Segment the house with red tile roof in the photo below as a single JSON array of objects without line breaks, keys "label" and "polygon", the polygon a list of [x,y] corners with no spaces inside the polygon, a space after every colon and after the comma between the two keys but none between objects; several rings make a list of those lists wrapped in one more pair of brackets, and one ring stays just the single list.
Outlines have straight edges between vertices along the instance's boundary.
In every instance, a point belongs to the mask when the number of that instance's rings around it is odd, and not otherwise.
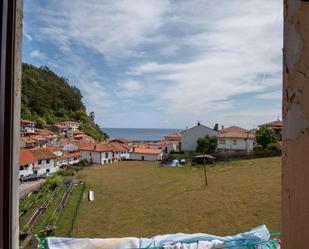
[{"label": "house with red tile roof", "polygon": [[253,151],[253,147],[255,139],[255,136],[245,129],[235,126],[231,126],[231,127],[223,129],[219,131],[218,140],[218,150],[222,152],[241,152],[241,151],[249,153]]},{"label": "house with red tile roof", "polygon": [[111,146],[107,144],[97,143],[88,143],[90,144],[81,145],[79,146],[80,150],[80,154],[82,159],[85,159],[92,164],[99,164],[103,165],[104,164],[113,163],[115,160],[113,156],[114,154],[114,147]]},{"label": "house with red tile roof", "polygon": [[161,149],[153,149],[142,146],[140,147],[133,147],[130,152],[130,160],[149,160],[151,161],[162,160],[162,158],[163,154]]},{"label": "house with red tile roof", "polygon": [[278,119],[279,120],[277,120],[270,122],[262,124],[258,126],[259,128],[263,126],[264,126],[273,130],[277,136],[280,141],[282,138],[283,123],[282,121]]},{"label": "house with red tile roof", "polygon": [[110,143],[87,143],[75,144],[79,147],[80,151],[81,158],[86,160],[93,164],[103,164],[114,163],[122,160],[129,159],[129,145],[113,142]]},{"label": "house with red tile roof", "polygon": [[53,173],[59,170],[59,169],[56,162],[57,156],[51,151],[45,148],[32,148],[34,149],[30,149],[30,151],[35,159],[34,166],[33,170],[34,174],[41,175],[43,175],[47,173]]},{"label": "house with red tile roof", "polygon": [[25,119],[21,119],[20,122],[20,131],[22,132],[33,133],[35,130],[35,122]]},{"label": "house with red tile roof", "polygon": [[33,174],[34,162],[35,164],[36,159],[33,155],[30,150],[25,149],[21,149],[20,151],[19,164],[19,178],[20,178]]},{"label": "house with red tile roof", "polygon": [[167,141],[176,141],[180,142],[181,140],[181,134],[179,133],[172,133],[170,134],[169,134],[165,136],[164,135],[164,140]]},{"label": "house with red tile roof", "polygon": [[30,137],[32,136],[23,136],[25,137],[21,137],[20,140],[20,147],[23,148],[31,148],[38,147],[39,145],[38,141],[32,138]]},{"label": "house with red tile roof", "polygon": [[147,148],[154,149],[160,149],[164,154],[168,154],[172,152],[179,152],[180,147],[180,143],[179,141],[175,141],[163,140],[165,141],[161,141],[152,143],[147,143],[146,146]]},{"label": "house with red tile roof", "polygon": [[20,152],[20,158],[19,162],[20,170],[20,177],[23,177],[31,174],[42,175],[46,174],[47,173],[53,173],[59,170],[57,166],[56,161],[57,156],[51,151],[45,148],[41,148],[37,147],[39,148],[27,149],[21,149]]}]

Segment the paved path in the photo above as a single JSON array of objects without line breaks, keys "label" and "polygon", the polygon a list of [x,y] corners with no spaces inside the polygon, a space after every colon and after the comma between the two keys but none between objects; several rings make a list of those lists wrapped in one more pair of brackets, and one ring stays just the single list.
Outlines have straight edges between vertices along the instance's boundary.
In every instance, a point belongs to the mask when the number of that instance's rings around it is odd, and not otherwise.
[{"label": "paved path", "polygon": [[41,180],[29,182],[26,182],[19,185],[19,198],[20,200],[24,198],[30,193],[37,189],[45,180],[46,179],[41,179]]}]

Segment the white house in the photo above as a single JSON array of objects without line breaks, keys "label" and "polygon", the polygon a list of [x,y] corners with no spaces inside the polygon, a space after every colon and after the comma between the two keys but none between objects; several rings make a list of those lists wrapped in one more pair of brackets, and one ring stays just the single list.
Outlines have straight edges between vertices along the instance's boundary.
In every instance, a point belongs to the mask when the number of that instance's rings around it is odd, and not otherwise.
[{"label": "white house", "polygon": [[45,148],[35,148],[33,149],[21,149],[20,152],[20,159],[19,163],[20,169],[19,176],[22,177],[33,174],[42,175],[48,173],[53,173],[59,170],[56,163],[56,158],[57,156],[49,150]]},{"label": "white house", "polygon": [[253,147],[255,138],[255,136],[253,135],[248,131],[242,128],[235,126],[231,126],[233,127],[226,128],[219,131],[218,140],[218,150],[222,152],[241,152],[241,151],[249,153],[253,151]]},{"label": "white house", "polygon": [[21,132],[33,133],[35,130],[35,122],[30,121],[25,119],[21,119],[20,122]]},{"label": "white house", "polygon": [[121,143],[117,142],[109,142],[108,145],[112,147],[114,155],[112,156],[118,161],[129,159],[129,156],[130,146],[129,146],[126,144]]},{"label": "white house", "polygon": [[113,152],[113,147],[106,144],[97,143],[95,144],[88,144],[85,146],[79,146],[80,148],[80,155],[82,159],[86,159],[88,161],[92,164],[100,164],[104,165],[105,164],[112,163],[115,161],[113,157],[114,153]]},{"label": "white house", "polygon": [[57,158],[57,166],[60,167],[66,165],[72,165],[76,163],[80,162],[81,158],[80,153],[79,151],[74,151],[76,152],[71,152],[62,154],[62,155]]},{"label": "white house", "polygon": [[80,126],[79,122],[73,121],[63,121],[65,122],[61,122],[60,125],[62,125],[66,127],[69,131],[76,131],[78,130]]},{"label": "white house", "polygon": [[160,149],[164,154],[168,154],[172,152],[178,152],[179,150],[179,142],[177,141],[162,141],[154,143],[146,144],[146,147],[152,149]]},{"label": "white house", "polygon": [[161,149],[152,149],[144,147],[133,147],[130,152],[130,159],[133,160],[162,160],[162,158],[163,154]]},{"label": "white house", "polygon": [[36,148],[30,150],[35,159],[33,170],[33,173],[39,175],[43,175],[47,173],[53,173],[59,170],[59,168],[57,165],[56,160],[57,156],[52,152],[49,150],[45,148]]},{"label": "white house", "polygon": [[21,149],[20,151],[19,164],[19,178],[20,178],[33,174],[33,170],[35,159],[30,150],[25,149]]},{"label": "white house", "polygon": [[199,123],[195,126],[189,129],[185,130],[181,132],[181,150],[186,151],[196,151],[197,146],[197,142],[198,138],[205,137],[206,135],[213,136],[217,136],[218,134],[218,132],[210,128]]}]

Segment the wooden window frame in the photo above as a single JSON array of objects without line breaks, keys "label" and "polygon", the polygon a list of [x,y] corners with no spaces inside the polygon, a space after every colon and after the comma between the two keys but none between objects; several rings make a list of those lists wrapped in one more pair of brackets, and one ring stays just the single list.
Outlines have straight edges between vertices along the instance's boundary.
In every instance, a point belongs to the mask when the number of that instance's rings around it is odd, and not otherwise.
[{"label": "wooden window frame", "polygon": [[18,221],[18,198],[19,170],[18,166],[19,154],[20,99],[21,93],[21,52],[22,30],[22,0],[1,0],[0,4],[1,12],[1,18],[0,25],[1,29],[0,50],[1,55],[0,68],[0,249],[17,249],[19,232]]}]

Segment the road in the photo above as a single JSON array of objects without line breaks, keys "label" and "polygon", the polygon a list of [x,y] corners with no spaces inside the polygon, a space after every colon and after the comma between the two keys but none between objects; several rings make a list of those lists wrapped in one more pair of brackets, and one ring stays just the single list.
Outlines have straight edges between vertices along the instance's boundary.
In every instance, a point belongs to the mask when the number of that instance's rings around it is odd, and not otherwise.
[{"label": "road", "polygon": [[45,180],[46,179],[41,179],[37,181],[27,182],[23,183],[19,185],[19,198],[20,200],[24,198],[30,193],[37,189]]}]

